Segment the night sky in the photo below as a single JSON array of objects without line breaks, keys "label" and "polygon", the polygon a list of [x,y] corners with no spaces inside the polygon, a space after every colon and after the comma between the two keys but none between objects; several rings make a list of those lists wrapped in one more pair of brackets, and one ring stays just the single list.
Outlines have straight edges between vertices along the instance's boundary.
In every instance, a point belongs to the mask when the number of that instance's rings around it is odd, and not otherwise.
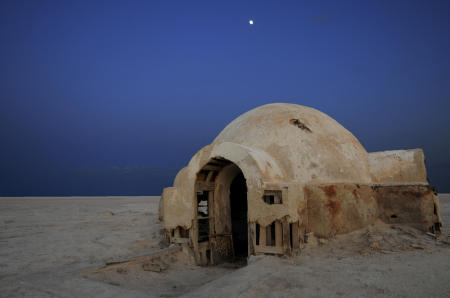
[{"label": "night sky", "polygon": [[449,192],[450,146],[450,1],[201,1],[9,1],[1,0],[0,5],[0,196],[104,195],[159,195],[163,187],[171,186],[177,171],[187,164],[193,154],[211,141],[230,121],[252,108],[272,102],[288,102],[314,107],[333,117],[356,136],[368,151],[417,148],[424,148],[431,183],[441,192]]}]

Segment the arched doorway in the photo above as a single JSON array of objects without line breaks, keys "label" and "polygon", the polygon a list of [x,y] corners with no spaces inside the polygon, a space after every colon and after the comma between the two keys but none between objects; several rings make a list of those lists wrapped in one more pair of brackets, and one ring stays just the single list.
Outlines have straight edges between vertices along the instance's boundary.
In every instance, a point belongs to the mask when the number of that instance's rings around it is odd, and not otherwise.
[{"label": "arched doorway", "polygon": [[237,165],[228,160],[220,158],[213,158],[198,172],[195,189],[197,198],[197,210],[193,225],[194,228],[193,239],[197,262],[200,264],[216,264],[231,261],[240,261],[245,260],[248,256],[248,231],[247,214],[248,210],[247,195],[247,187],[246,180],[242,171]]}]

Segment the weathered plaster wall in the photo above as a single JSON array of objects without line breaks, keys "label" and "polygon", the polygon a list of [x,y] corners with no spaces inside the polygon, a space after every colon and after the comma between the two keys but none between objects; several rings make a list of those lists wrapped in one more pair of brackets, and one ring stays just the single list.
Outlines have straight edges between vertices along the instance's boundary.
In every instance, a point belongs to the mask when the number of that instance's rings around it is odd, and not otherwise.
[{"label": "weathered plaster wall", "polygon": [[427,183],[427,176],[425,164],[425,158],[422,149],[412,149],[410,150],[397,150],[368,153],[368,159],[372,178],[374,183]]},{"label": "weathered plaster wall", "polygon": [[162,209],[164,213],[163,218],[166,229],[173,229],[179,226],[187,228],[187,224],[190,220],[190,215],[189,211],[191,208],[191,203],[178,194],[178,190],[174,187],[164,188],[161,198],[162,204]]},{"label": "weathered plaster wall", "polygon": [[332,184],[323,184],[319,185],[305,185],[304,191],[307,202],[308,229],[317,236],[327,238],[339,234],[347,233],[361,228],[373,223],[378,218],[387,223],[400,223],[411,224],[425,231],[433,231],[442,224],[439,215],[439,202],[437,196],[429,185],[409,185],[405,184],[385,185]]},{"label": "weathered plaster wall", "polygon": [[387,223],[403,223],[412,224],[421,229],[427,231],[432,231],[437,223],[440,227],[442,224],[439,214],[439,204],[438,197],[431,186],[427,185],[386,185],[384,186],[375,186],[374,190],[379,208],[380,219]]},{"label": "weathered plaster wall", "polygon": [[304,190],[305,196],[307,200],[307,205],[308,227],[316,236],[326,238],[339,234],[347,233],[361,228],[374,222],[378,215],[377,202],[370,186],[369,185],[347,184],[323,184],[319,185],[305,185]]}]

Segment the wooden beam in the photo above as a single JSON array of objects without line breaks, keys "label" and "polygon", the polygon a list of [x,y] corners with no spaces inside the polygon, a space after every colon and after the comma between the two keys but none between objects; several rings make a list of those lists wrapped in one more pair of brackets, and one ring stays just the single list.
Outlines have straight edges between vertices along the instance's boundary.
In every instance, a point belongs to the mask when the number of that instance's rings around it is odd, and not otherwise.
[{"label": "wooden beam", "polygon": [[277,191],[274,195],[274,204],[281,204],[282,202],[282,193],[281,191]]},{"label": "wooden beam", "polygon": [[267,245],[266,234],[266,227],[264,227],[261,225],[260,224],[259,241],[259,245],[265,246]]},{"label": "wooden beam", "polygon": [[275,246],[280,247],[282,247],[283,246],[282,241],[282,226],[281,222],[277,220],[276,222],[275,220]]},{"label": "wooden beam", "polygon": [[288,221],[285,218],[282,219],[283,238],[283,246],[285,253],[285,254],[290,255],[291,251],[290,242],[290,229]]},{"label": "wooden beam", "polygon": [[274,243],[272,243],[272,226],[270,225],[269,224],[266,228],[266,245],[269,246],[274,246]]},{"label": "wooden beam", "polygon": [[192,222],[192,226],[190,232],[191,242],[192,240],[194,251],[194,256],[197,264],[201,263],[200,262],[199,250],[198,241],[198,223],[197,219],[193,219]]},{"label": "wooden beam", "polygon": [[202,170],[212,171],[216,171],[217,172],[223,169],[222,168],[221,166],[209,165],[207,165],[203,167]]},{"label": "wooden beam", "polygon": [[209,219],[209,233],[210,253],[210,262],[213,266],[215,263],[214,259],[215,249],[215,238],[211,236],[215,234],[214,209],[214,192],[209,190],[208,195],[208,214],[210,218]]},{"label": "wooden beam", "polygon": [[206,182],[210,182],[215,172],[213,171],[209,171],[206,178]]},{"label": "wooden beam", "polygon": [[269,246],[267,246],[257,245],[255,249],[256,253],[264,253],[277,254],[281,255],[284,254],[284,250],[283,247]]},{"label": "wooden beam", "polygon": [[215,187],[215,183],[214,182],[198,181],[195,184],[195,190],[197,193],[201,193],[205,191],[214,191]]},{"label": "wooden beam", "polygon": [[296,251],[298,250],[300,246],[299,239],[299,228],[298,221],[291,224],[292,226],[292,249]]}]

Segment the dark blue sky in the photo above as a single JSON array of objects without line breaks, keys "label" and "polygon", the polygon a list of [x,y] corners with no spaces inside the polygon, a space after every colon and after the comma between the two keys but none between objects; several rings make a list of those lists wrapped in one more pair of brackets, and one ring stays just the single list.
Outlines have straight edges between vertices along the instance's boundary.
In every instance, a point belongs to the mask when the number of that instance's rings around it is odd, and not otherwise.
[{"label": "dark blue sky", "polygon": [[[160,195],[162,187],[171,185],[176,173],[198,149],[211,142],[226,124],[249,109],[272,102],[290,102],[313,107],[328,114],[354,133],[368,151],[414,148],[424,148],[431,181],[440,191],[450,192],[447,176],[450,168],[450,1],[109,1],[4,1],[0,1],[0,195]],[[249,18],[254,20],[253,27],[248,24]]]}]

